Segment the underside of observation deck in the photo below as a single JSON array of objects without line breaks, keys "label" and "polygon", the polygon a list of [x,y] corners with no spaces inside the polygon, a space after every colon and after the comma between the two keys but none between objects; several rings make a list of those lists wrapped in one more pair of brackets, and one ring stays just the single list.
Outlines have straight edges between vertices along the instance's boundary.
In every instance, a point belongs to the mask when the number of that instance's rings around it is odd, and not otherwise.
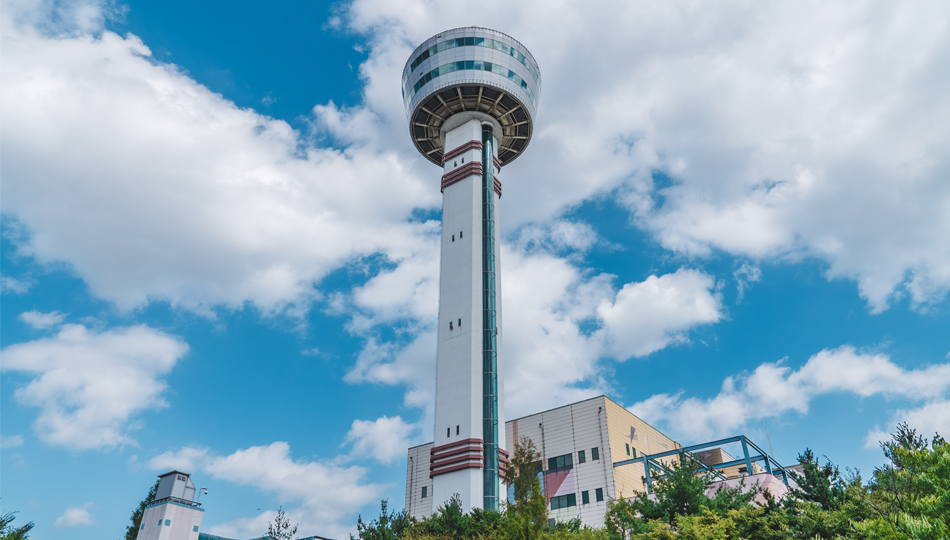
[{"label": "underside of observation deck", "polygon": [[532,120],[524,105],[508,92],[487,84],[461,84],[447,87],[434,92],[417,106],[410,120],[410,129],[415,146],[428,159],[441,167],[444,150],[440,137],[441,127],[452,115],[465,112],[481,112],[489,115],[499,122],[502,128],[498,158],[502,165],[506,165],[519,156],[529,143],[532,133]]}]

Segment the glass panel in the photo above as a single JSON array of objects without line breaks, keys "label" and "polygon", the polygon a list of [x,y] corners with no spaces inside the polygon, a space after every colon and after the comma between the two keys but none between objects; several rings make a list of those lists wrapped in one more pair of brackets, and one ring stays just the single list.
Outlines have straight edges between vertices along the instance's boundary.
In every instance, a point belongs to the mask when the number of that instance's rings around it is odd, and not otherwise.
[{"label": "glass panel", "polygon": [[597,488],[595,492],[596,496],[596,501],[601,502],[604,500],[603,492],[603,488]]},{"label": "glass panel", "polygon": [[576,506],[576,495],[572,493],[566,496],[567,500],[567,502],[566,506]]},{"label": "glass panel", "polygon": [[595,448],[597,447],[593,448],[592,449],[592,460],[598,460],[599,458],[599,448]]},{"label": "glass panel", "polygon": [[582,494],[582,503],[585,504],[589,504],[590,501],[589,496],[589,492],[587,491],[583,491]]},{"label": "glass panel", "polygon": [[585,452],[584,450],[580,450],[579,452],[578,450],[578,463],[585,463],[586,461],[586,457]]},{"label": "glass panel", "polygon": [[474,41],[474,37],[466,37],[465,40],[464,44],[468,46],[472,46],[475,44]]}]

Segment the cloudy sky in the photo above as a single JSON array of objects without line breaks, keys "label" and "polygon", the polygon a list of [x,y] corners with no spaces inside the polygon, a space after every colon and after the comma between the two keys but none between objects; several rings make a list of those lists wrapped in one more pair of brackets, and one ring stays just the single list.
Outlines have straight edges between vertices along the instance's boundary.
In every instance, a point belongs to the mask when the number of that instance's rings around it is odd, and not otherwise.
[{"label": "cloudy sky", "polygon": [[399,86],[401,69],[415,45],[442,29],[475,25],[502,30],[524,43],[539,61],[543,85],[535,134],[529,151],[503,171],[501,274],[504,288],[507,417],[513,418],[604,393],[685,444],[744,433],[789,463],[805,448],[867,473],[883,459],[876,442],[904,419],[926,434],[950,431],[950,7],[946,2],[583,2],[483,0],[476,10],[463,3],[412,0],[255,3],[245,2],[7,0],[0,21],[2,129],[2,507],[36,523],[37,538],[88,539],[118,537],[158,472],[181,467],[208,489],[204,530],[241,539],[261,534],[281,504],[304,533],[343,539],[360,513],[374,516],[382,497],[403,508],[406,447],[431,438],[439,263],[440,171],[418,155],[409,140]]}]

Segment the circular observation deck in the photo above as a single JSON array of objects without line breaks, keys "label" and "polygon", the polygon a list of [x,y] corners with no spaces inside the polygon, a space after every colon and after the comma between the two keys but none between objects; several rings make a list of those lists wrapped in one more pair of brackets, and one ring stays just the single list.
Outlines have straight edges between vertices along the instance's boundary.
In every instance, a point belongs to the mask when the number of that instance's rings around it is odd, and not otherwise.
[{"label": "circular observation deck", "polygon": [[461,113],[481,113],[489,116],[500,125],[498,159],[504,166],[522,154],[530,141],[540,93],[541,79],[537,63],[526,47],[508,35],[486,28],[468,27],[445,31],[426,40],[411,55],[403,71],[402,91],[409,121],[410,133],[416,148],[428,159],[441,167],[444,150],[443,127],[451,116]]}]

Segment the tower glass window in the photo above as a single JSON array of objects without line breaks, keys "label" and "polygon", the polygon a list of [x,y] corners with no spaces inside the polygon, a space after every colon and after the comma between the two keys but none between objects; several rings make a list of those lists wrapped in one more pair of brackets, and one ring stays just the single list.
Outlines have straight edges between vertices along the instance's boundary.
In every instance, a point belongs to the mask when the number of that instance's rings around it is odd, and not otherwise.
[{"label": "tower glass window", "polygon": [[592,456],[592,460],[598,460],[599,458],[599,448],[595,447],[591,449]]}]

